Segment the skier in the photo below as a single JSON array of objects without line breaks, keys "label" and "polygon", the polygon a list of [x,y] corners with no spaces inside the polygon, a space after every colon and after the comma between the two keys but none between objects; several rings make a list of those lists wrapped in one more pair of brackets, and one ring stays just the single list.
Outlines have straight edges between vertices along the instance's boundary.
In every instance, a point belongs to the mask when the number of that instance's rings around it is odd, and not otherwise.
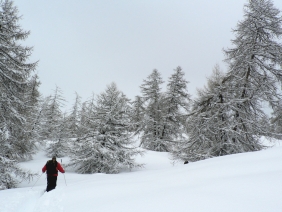
[{"label": "skier", "polygon": [[52,160],[47,161],[46,165],[42,168],[42,172],[44,173],[47,169],[47,186],[46,191],[49,192],[51,190],[55,189],[57,180],[58,173],[58,169],[61,173],[65,173],[65,171],[62,167],[60,163],[56,161],[56,157],[54,156],[53,155]]}]

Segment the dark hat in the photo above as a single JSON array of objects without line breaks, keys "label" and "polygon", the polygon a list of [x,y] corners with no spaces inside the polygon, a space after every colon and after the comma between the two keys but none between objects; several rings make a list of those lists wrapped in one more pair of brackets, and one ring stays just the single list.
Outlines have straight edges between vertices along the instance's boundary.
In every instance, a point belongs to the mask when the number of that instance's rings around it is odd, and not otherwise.
[{"label": "dark hat", "polygon": [[56,160],[56,156],[54,156],[51,158]]}]

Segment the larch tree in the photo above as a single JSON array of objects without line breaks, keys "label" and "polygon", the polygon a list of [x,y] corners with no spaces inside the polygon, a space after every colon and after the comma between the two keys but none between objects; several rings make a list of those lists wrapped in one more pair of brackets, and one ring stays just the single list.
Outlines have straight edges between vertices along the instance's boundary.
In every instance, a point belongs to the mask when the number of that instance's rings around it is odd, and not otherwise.
[{"label": "larch tree", "polygon": [[41,144],[45,145],[44,141],[46,140],[47,135],[46,130],[46,126],[47,120],[46,111],[48,111],[48,108],[51,96],[47,96],[49,97],[42,97],[39,99],[38,108],[35,112],[34,115],[35,116],[35,120],[32,128],[34,133],[36,133],[36,138]]},{"label": "larch tree", "polygon": [[78,133],[77,135],[78,137],[84,134],[85,132],[85,127],[87,120],[87,102],[83,102],[80,110],[79,111],[80,122],[79,127]]},{"label": "larch tree", "polygon": [[67,118],[68,125],[67,129],[68,131],[69,137],[76,138],[79,133],[80,125],[80,117],[79,113],[81,109],[81,98],[76,92],[76,97],[75,102],[72,108],[70,113]]},{"label": "larch tree", "polygon": [[140,146],[146,149],[156,151],[165,152],[169,152],[168,146],[166,140],[162,138],[164,120],[165,120],[163,112],[164,100],[164,96],[161,90],[161,85],[163,81],[160,74],[158,70],[154,69],[152,73],[148,77],[141,86],[142,100],[144,103],[144,108],[145,108],[143,121],[140,127],[142,131],[141,137],[141,141]]},{"label": "larch tree", "polygon": [[63,114],[61,110],[65,100],[63,98],[61,89],[57,86],[55,90],[54,89],[54,94],[48,97],[46,97],[45,101],[47,101],[45,105],[43,113],[44,117],[44,121],[43,126],[44,131],[42,133],[42,137],[46,140],[51,140],[55,139],[62,119],[63,119]]},{"label": "larch tree", "polygon": [[[47,103],[45,107],[44,113],[44,117],[43,119],[44,121],[42,129],[43,129],[42,136],[47,143],[47,149],[46,147],[47,156],[51,156],[50,157],[54,156],[58,157],[65,156],[65,154],[67,150],[67,146],[66,142],[68,141],[69,135],[68,136],[67,121],[66,114],[62,113],[61,109],[65,101],[62,95],[62,92],[59,87],[56,87],[56,88],[53,95],[49,97],[47,97]],[[60,150],[57,148],[61,148]]]},{"label": "larch tree", "polygon": [[26,134],[25,145],[24,143],[25,148],[24,152],[29,152],[29,158],[31,158],[31,155],[35,153],[36,149],[34,144],[40,139],[40,137],[38,129],[40,126],[40,102],[41,96],[38,89],[40,84],[39,80],[38,75],[33,75],[35,76],[32,76],[28,86],[27,87],[25,91],[25,104],[27,108],[25,111],[26,117],[26,123],[25,128],[27,133]]},{"label": "larch tree", "polygon": [[270,123],[271,123],[269,131],[271,131],[273,135],[273,137],[278,139],[281,140],[282,138],[282,107],[280,110],[278,109],[274,111],[273,112],[271,115],[270,119]]},{"label": "larch tree", "polygon": [[[34,143],[32,141],[32,135],[29,128],[32,117],[30,116],[37,101],[37,86],[32,82],[33,74],[37,63],[28,63],[28,61],[32,51],[32,47],[26,47],[22,45],[22,41],[28,37],[29,32],[22,30],[19,24],[20,17],[18,14],[18,10],[13,4],[12,0],[0,1],[0,86],[0,166],[0,189],[14,188],[18,183],[18,179],[28,180],[32,175],[18,167],[17,163],[23,159],[30,158],[34,151],[35,147]],[[30,91],[34,88],[34,92]]]},{"label": "larch tree", "polygon": [[129,101],[122,92],[117,89],[116,85],[113,83],[107,87],[106,91],[97,96],[95,103],[93,114],[88,117],[91,124],[86,133],[77,139],[71,155],[69,166],[75,166],[78,173],[118,173],[121,169],[126,167],[130,169],[142,165],[135,163],[134,156],[143,153],[133,146],[132,133],[129,132],[130,128],[130,109]]},{"label": "larch tree", "polygon": [[234,31],[236,36],[232,43],[234,47],[225,51],[226,57],[226,61],[230,68],[224,81],[228,86],[233,95],[232,115],[232,133],[238,135],[231,138],[234,144],[241,147],[237,152],[257,151],[263,148],[259,140],[261,134],[268,135],[269,133],[265,131],[269,127],[265,127],[265,122],[259,121],[268,119],[262,107],[263,102],[268,102],[271,108],[275,111],[281,109],[281,94],[278,84],[282,82],[282,46],[279,40],[282,34],[282,18],[280,12],[273,4],[271,0],[251,0],[244,6],[244,20],[238,23],[237,27]]},{"label": "larch tree", "polygon": [[167,91],[165,92],[163,104],[162,111],[164,118],[163,127],[161,131],[161,136],[162,140],[166,140],[169,145],[170,143],[171,148],[173,147],[175,142],[180,139],[183,139],[183,135],[185,132],[185,116],[189,111],[190,96],[187,90],[188,81],[184,79],[184,73],[181,67],[177,67],[171,77],[169,78],[167,86]]},{"label": "larch tree", "polygon": [[240,146],[235,145],[232,141],[233,135],[233,131],[228,128],[232,125],[232,113],[230,113],[233,102],[228,94],[228,87],[222,82],[225,75],[219,70],[219,66],[215,66],[212,77],[208,78],[207,86],[203,89],[199,89],[197,97],[193,102],[190,114],[188,116],[186,123],[188,138],[183,140],[176,145],[172,152],[174,160],[191,161],[195,161],[213,157],[226,155],[234,153],[237,153]]},{"label": "larch tree", "polygon": [[244,6],[244,20],[238,23],[237,27],[234,31],[236,38],[232,40],[233,48],[225,50],[226,58],[228,65],[228,71],[223,77],[219,74],[210,80],[208,88],[199,92],[199,97],[195,101],[193,105],[192,110],[187,121],[188,139],[174,156],[183,160],[194,161],[211,157],[260,150],[264,148],[260,140],[261,135],[271,136],[268,118],[262,106],[266,101],[274,111],[281,111],[281,99],[280,90],[278,86],[282,78],[282,46],[278,41],[282,34],[282,30],[281,26],[282,20],[279,10],[274,7],[272,2],[268,0],[251,0]]},{"label": "larch tree", "polygon": [[91,99],[83,103],[82,104],[81,110],[79,112],[80,121],[79,130],[77,137],[79,137],[83,136],[90,130],[94,128],[93,123],[93,117],[92,117],[95,113],[95,96],[93,93]]},{"label": "larch tree", "polygon": [[144,125],[142,123],[144,119],[144,113],[145,109],[144,107],[144,103],[141,96],[136,96],[134,101],[132,103],[132,111],[131,118],[132,126],[132,130],[136,132],[137,135],[142,129],[140,126]]},{"label": "larch tree", "polygon": [[58,123],[57,128],[55,133],[53,133],[52,139],[46,149],[47,155],[49,157],[54,157],[52,156],[59,157],[63,157],[67,155],[70,151],[69,140],[70,142],[69,135],[68,126],[68,122],[67,115],[65,114],[63,114],[63,116]]}]

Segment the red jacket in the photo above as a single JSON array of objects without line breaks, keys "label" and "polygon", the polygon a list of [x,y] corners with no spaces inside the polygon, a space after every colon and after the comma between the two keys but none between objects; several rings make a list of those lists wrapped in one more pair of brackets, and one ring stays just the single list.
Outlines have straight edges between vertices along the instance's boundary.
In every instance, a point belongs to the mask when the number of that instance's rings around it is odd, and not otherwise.
[{"label": "red jacket", "polygon": [[[62,173],[65,173],[65,170],[64,170],[59,162],[57,162],[57,166],[56,169]],[[42,169],[43,174],[46,170],[46,165],[45,164],[43,168]],[[58,176],[58,174],[54,174],[51,176]]]}]

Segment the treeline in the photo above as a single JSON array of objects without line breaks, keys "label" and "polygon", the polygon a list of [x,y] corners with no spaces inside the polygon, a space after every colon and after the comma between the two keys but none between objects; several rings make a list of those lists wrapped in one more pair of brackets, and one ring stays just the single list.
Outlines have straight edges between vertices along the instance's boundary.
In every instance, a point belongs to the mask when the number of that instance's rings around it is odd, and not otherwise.
[{"label": "treeline", "polygon": [[[271,0],[251,0],[244,6],[244,19],[238,23],[237,27],[233,30],[235,37],[232,41],[232,48],[224,50],[225,58],[228,68],[226,72],[221,71],[219,66],[215,66],[212,75],[208,78],[206,87],[199,89],[197,97],[192,100],[187,90],[188,83],[180,66],[176,68],[167,82],[165,92],[161,89],[164,82],[159,71],[155,70],[145,79],[140,87],[140,95],[133,100],[128,99],[117,87],[115,83],[108,85],[103,93],[94,96],[84,103],[78,94],[72,108],[69,112],[63,112],[62,107],[64,99],[58,86],[51,96],[42,98],[38,92],[39,82],[38,78],[33,72],[36,68],[37,63],[28,64],[27,61],[31,53],[31,48],[20,45],[20,41],[28,37],[28,32],[23,31],[18,24],[19,18],[16,8],[11,0],[1,1],[0,22],[0,87],[1,91],[0,112],[0,189],[15,187],[18,179],[29,180],[34,175],[19,168],[17,164],[21,161],[30,159],[36,151],[36,141],[45,147],[48,156],[70,156],[69,166],[73,166],[79,173],[117,173],[124,167],[132,168],[143,166],[135,162],[135,156],[143,153],[143,149],[165,152],[169,152],[174,160],[191,162],[219,156],[260,150],[266,147],[260,142],[261,135],[267,138],[281,138],[282,126],[281,120],[282,112],[281,84],[282,80],[282,47],[280,40],[282,33],[282,18],[279,10],[275,8]],[[264,108],[266,103],[272,111],[271,116],[267,115]]]},{"label": "treeline", "polygon": [[[56,88],[54,94],[44,99],[40,107],[37,125],[35,126],[39,141],[46,146],[46,152],[49,157],[55,156],[59,157],[68,156],[72,159],[69,166],[74,166],[79,173],[115,173],[119,172],[121,168],[126,167],[130,168],[143,166],[140,164],[135,164],[133,156],[143,153],[138,145],[148,150],[169,152],[173,147],[177,141],[182,139],[185,132],[185,116],[189,111],[189,95],[187,89],[187,82],[184,78],[184,72],[178,66],[168,81],[166,92],[161,92],[161,85],[163,81],[159,72],[155,69],[148,77],[141,86],[141,90],[142,96],[137,96],[133,102],[125,96],[125,94],[119,91],[115,83],[108,85],[103,93],[98,95],[94,95],[87,102],[81,102],[81,97],[76,93],[76,99],[71,110],[67,113],[63,113],[61,109],[64,102],[60,89]],[[139,145],[134,138],[138,135],[141,141]]]}]

